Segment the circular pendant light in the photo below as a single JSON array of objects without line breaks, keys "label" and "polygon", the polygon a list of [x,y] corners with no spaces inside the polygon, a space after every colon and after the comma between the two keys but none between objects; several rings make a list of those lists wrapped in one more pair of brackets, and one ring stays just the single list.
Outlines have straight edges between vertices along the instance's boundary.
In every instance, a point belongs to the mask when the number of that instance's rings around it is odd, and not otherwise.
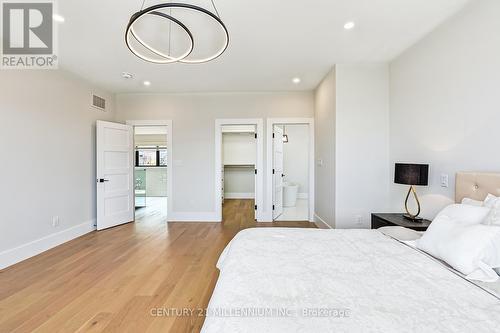
[{"label": "circular pendant light", "polygon": [[[190,4],[180,3],[168,3],[153,5],[134,14],[131,18],[126,30],[126,43],[131,52],[143,60],[151,62],[164,64],[177,62],[195,64],[208,62],[217,58],[225,52],[229,44],[229,34],[225,25],[218,14],[218,12],[212,0],[212,4],[217,15],[204,8]],[[184,53],[177,57],[164,53],[153,47],[146,42],[140,37],[135,28],[135,24],[146,15],[155,15],[173,22],[182,28],[183,31],[189,36],[190,42],[190,47]],[[199,13],[208,17],[220,27],[224,35],[224,40],[222,46],[213,54],[207,57],[196,59],[188,59],[193,51],[195,44],[192,34],[188,27],[179,20],[172,16],[171,11],[175,9],[185,9]],[[146,55],[133,46],[131,42],[132,38],[143,47],[161,59],[152,58]],[[164,9],[170,9],[170,16],[160,11]]]},{"label": "circular pendant light", "polygon": [[[149,62],[160,64],[174,63],[188,56],[193,51],[194,45],[194,40],[192,35],[188,28],[183,23],[171,16],[161,12],[155,11],[159,8],[152,8],[157,6],[152,6],[136,13],[132,16],[127,27],[125,41],[126,39],[126,45],[133,54],[142,59]],[[156,15],[176,24],[185,32],[189,40],[189,47],[185,52],[178,57],[172,57],[169,55],[165,55],[149,45],[141,38],[139,36],[134,29],[134,26],[147,15]],[[153,58],[146,55],[133,46],[132,42],[132,38],[146,49],[160,57],[162,59]]]}]

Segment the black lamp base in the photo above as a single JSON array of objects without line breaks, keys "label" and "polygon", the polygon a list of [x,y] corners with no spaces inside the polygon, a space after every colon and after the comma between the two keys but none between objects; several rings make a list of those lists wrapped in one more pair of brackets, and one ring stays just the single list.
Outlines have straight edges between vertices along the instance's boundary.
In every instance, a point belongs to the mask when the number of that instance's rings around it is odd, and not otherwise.
[{"label": "black lamp base", "polygon": [[403,216],[404,218],[413,222],[423,222],[423,218],[416,216],[412,216],[408,214],[403,214]]}]

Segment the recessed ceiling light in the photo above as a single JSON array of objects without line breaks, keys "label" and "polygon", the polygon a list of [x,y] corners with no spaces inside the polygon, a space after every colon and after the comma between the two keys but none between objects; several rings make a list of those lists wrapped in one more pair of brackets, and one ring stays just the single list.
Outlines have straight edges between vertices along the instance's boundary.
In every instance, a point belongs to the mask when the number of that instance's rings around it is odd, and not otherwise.
[{"label": "recessed ceiling light", "polygon": [[132,74],[128,72],[123,72],[122,75],[123,78],[126,79],[131,79],[133,78],[133,74]]},{"label": "recessed ceiling light", "polygon": [[355,23],[351,21],[346,23],[345,22],[344,29],[349,30],[355,27]]},{"label": "recessed ceiling light", "polygon": [[65,18],[62,16],[58,14],[53,14],[53,19],[54,21],[62,23],[65,22]]},{"label": "recessed ceiling light", "polygon": [[151,84],[151,82],[149,81],[145,81],[143,82],[144,86],[150,86]]},{"label": "recessed ceiling light", "polygon": [[292,79],[292,81],[294,84],[298,84],[301,83],[301,79],[298,77],[296,77]]}]

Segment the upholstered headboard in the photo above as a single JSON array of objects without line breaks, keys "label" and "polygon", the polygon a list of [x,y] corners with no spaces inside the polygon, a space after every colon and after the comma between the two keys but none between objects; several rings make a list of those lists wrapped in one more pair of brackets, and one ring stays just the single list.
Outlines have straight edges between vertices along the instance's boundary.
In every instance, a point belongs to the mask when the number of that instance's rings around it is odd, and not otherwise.
[{"label": "upholstered headboard", "polygon": [[459,172],[456,176],[456,182],[455,199],[457,203],[460,203],[465,197],[480,201],[484,200],[489,193],[490,193],[496,196],[500,196],[500,173],[491,173],[469,172]]}]

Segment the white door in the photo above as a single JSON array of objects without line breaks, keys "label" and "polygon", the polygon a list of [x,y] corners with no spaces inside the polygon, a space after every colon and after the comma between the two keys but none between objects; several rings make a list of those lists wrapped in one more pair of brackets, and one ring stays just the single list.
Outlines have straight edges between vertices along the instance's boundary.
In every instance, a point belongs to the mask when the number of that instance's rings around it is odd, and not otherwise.
[{"label": "white door", "polygon": [[97,121],[97,138],[96,142],[97,148],[97,229],[101,230],[122,224],[130,222],[134,220],[134,183],[133,130],[132,126],[102,121]]},{"label": "white door", "polygon": [[283,146],[283,129],[276,126],[275,125],[273,133],[273,219],[278,218],[283,212]]},{"label": "white door", "polygon": [[255,166],[254,173],[254,203],[255,207],[254,212],[254,218],[257,222],[257,216],[258,204],[257,206],[258,198],[257,190],[258,186],[257,177],[258,172],[257,165],[257,130],[255,125],[254,127],[255,131],[254,136],[255,140],[254,143],[254,150],[255,148],[254,155],[255,156],[254,163],[254,168]]}]

